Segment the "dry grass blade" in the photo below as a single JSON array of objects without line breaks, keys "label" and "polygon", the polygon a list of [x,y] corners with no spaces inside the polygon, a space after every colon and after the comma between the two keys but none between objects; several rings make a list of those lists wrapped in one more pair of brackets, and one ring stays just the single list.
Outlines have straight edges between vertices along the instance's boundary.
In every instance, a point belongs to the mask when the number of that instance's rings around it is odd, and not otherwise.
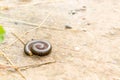
[{"label": "dry grass blade", "polygon": [[26,7],[30,6],[34,6],[36,5],[43,4],[53,3],[60,2],[58,3],[65,1],[63,0],[53,0],[51,1],[41,1],[33,3],[26,5],[22,5],[24,6],[28,6]]},{"label": "dry grass blade", "polygon": [[34,26],[38,26],[38,24],[36,24],[24,21],[20,20],[18,20],[14,19],[1,16],[0,15],[0,19],[3,19],[9,22],[22,24],[27,25]]},{"label": "dry grass blade", "polygon": [[25,33],[25,34],[30,32],[41,27],[41,25],[43,25],[50,15],[49,13],[46,18],[41,22],[39,26],[32,29],[26,32]]},{"label": "dry grass blade", "polygon": [[[0,15],[0,18],[5,19],[11,22],[18,22],[29,25],[33,26],[37,26],[39,27],[36,27],[24,33],[24,35],[20,36],[19,39],[23,37],[26,33],[30,33],[29,32],[34,30],[35,29],[40,28],[43,23],[47,20],[50,15],[49,13],[46,18],[43,20],[39,26],[37,24],[35,24],[23,21],[19,20],[9,19],[11,18],[1,17]],[[10,42],[12,43],[4,48],[7,48],[16,42],[18,40],[14,40],[16,41]],[[14,36],[16,36],[15,34]],[[42,26],[42,28],[43,28],[43,27]],[[23,43],[23,42],[22,41],[22,43]]]},{"label": "dry grass blade", "polygon": [[18,35],[12,32],[13,35],[24,45],[25,45],[24,41],[21,39],[20,39]]},{"label": "dry grass blade", "polygon": [[[6,54],[2,51],[0,49],[0,52],[5,58],[13,67],[24,79],[25,80],[27,80],[25,77],[20,71],[18,67],[16,67]],[[43,20],[39,26],[32,29],[24,33],[25,34],[20,37],[22,37],[27,33],[28,33],[36,29],[40,28],[43,23],[47,20],[50,15],[49,13],[46,18]],[[17,34],[12,33],[16,38],[22,42],[22,44],[25,44],[23,40],[19,39],[21,38],[16,35]],[[21,23],[26,24],[37,26],[35,23],[35,25],[33,24],[22,21],[20,21]],[[44,63],[46,64],[50,64],[52,62],[47,62],[49,63]],[[36,65],[31,65],[31,67],[34,66]],[[39,65],[43,65],[45,64],[41,64]],[[9,18],[5,18],[8,19],[9,20]],[[10,20],[11,22],[12,20],[13,19]],[[16,19],[15,23],[17,21]],[[17,41],[16,39],[15,42]],[[0,16],[0,18],[1,18],[1,17]],[[13,43],[14,43],[14,42],[13,41]]]},{"label": "dry grass blade", "polygon": [[14,65],[14,64],[4,52],[0,50],[0,54],[2,54],[6,60],[10,63],[15,70],[21,75],[24,80],[27,80],[24,75],[20,72],[19,68]]},{"label": "dry grass blade", "polygon": [[35,64],[24,66],[19,67],[20,70],[25,70],[30,68],[34,68],[39,67],[43,65],[48,65],[49,64],[56,63],[56,60],[52,61],[51,61],[39,64]]}]

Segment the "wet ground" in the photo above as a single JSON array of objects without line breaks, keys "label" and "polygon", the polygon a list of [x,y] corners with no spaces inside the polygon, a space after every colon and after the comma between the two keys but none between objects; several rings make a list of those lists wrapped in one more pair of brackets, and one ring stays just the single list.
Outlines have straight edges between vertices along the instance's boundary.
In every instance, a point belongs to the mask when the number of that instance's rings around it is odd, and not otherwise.
[{"label": "wet ground", "polygon": [[[111,0],[107,1],[103,0],[43,0],[0,0],[0,24],[4,26],[5,30],[6,30],[5,41],[1,44],[0,49],[1,54],[0,55],[0,80],[120,80],[120,23],[120,0]],[[52,44],[52,51],[50,55],[43,57],[35,56],[29,56],[25,55],[24,50],[24,44],[33,39],[46,40]]]}]

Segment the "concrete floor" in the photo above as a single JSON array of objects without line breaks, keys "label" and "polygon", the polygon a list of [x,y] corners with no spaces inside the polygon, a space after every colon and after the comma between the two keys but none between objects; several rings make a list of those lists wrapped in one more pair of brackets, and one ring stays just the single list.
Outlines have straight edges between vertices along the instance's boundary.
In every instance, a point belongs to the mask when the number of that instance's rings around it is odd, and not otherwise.
[{"label": "concrete floor", "polygon": [[[6,31],[5,40],[1,45],[0,48],[8,57],[12,62],[16,66],[17,66],[22,74],[26,79],[23,78],[18,71],[14,71],[14,67],[10,67],[10,64],[1,53],[0,58],[0,62],[1,66],[0,73],[0,80],[120,80],[120,23],[120,0],[43,0],[0,0],[0,24],[3,25]],[[34,56],[28,56],[24,54],[24,44],[32,39],[36,39],[45,40],[49,41],[53,46],[52,53],[49,55],[44,57]],[[66,25],[72,27],[72,29],[66,29],[65,27]],[[17,37],[14,35],[16,33]],[[22,39],[23,43],[20,41]]]}]

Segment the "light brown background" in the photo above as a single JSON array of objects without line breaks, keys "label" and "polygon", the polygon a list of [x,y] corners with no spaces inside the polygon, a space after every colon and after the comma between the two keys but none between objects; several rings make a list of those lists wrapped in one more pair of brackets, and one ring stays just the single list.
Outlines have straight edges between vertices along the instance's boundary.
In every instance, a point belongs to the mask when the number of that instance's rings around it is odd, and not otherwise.
[{"label": "light brown background", "polygon": [[[28,69],[22,70],[21,69],[21,73],[29,80],[120,80],[120,0],[30,0],[0,0],[0,24],[3,25],[6,31],[5,41],[1,45],[0,47],[4,52],[16,66],[20,67],[24,66],[42,64],[47,62],[51,62],[55,61],[57,62],[40,66],[32,67],[28,67]],[[48,56],[44,57],[40,57],[34,56],[30,57],[24,54],[23,50],[24,46],[12,33],[15,33],[22,40],[26,43],[32,39],[38,39],[47,40],[52,43],[53,48],[52,53]],[[17,72],[10,68],[5,69],[0,69],[0,80],[21,80],[23,79]],[[0,57],[0,64],[10,65],[2,55]],[[40,25],[46,17],[48,16],[44,22],[39,29],[32,29]],[[65,25],[68,25],[72,27],[72,29],[65,29]],[[28,31],[25,35],[24,33]]]}]

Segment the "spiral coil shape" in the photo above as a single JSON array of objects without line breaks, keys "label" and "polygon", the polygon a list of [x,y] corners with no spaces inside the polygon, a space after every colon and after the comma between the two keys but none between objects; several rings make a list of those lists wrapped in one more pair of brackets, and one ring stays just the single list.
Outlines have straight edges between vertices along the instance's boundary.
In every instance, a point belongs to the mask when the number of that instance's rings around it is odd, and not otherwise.
[{"label": "spiral coil shape", "polygon": [[25,54],[30,55],[30,56],[34,54],[37,55],[41,56],[48,55],[51,51],[52,47],[50,43],[46,41],[36,40],[34,40],[29,42],[25,45],[24,50]]}]

